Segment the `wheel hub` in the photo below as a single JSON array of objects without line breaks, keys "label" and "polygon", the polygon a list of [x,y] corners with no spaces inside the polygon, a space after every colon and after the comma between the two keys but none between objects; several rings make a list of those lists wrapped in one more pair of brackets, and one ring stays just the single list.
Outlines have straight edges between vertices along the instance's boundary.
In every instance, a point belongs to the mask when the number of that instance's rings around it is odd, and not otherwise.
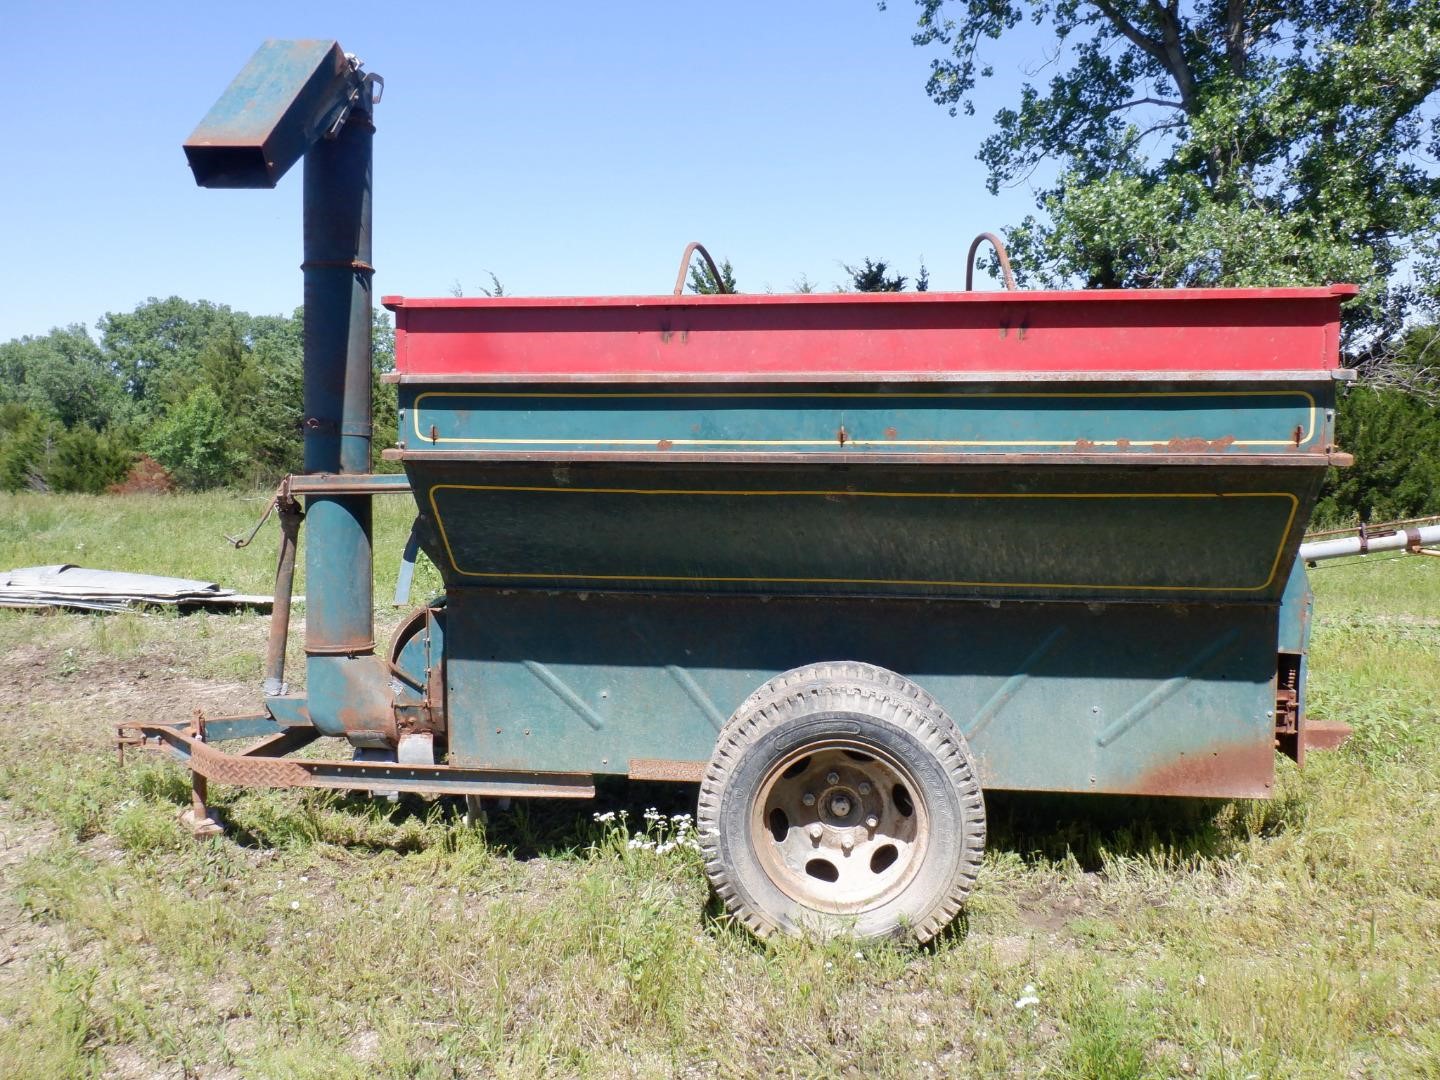
[{"label": "wheel hub", "polygon": [[804,906],[829,913],[860,913],[882,904],[904,889],[922,862],[929,833],[928,815],[915,794],[919,789],[903,765],[867,746],[836,741],[798,750],[775,767],[762,785],[753,808],[752,842],[771,879],[785,893]]}]

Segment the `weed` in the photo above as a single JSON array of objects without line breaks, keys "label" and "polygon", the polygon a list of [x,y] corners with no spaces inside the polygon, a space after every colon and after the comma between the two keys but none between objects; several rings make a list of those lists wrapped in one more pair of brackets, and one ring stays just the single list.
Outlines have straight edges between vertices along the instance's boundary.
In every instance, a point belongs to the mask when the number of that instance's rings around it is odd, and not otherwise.
[{"label": "weed", "polygon": [[[1066,1075],[1081,1080],[1138,1080],[1151,1074],[1147,1059],[1147,1050],[1154,1037],[1153,1007],[1128,999],[1093,977],[1084,983],[1064,1012],[1069,1034],[1063,1057]],[[1017,1004],[1028,1000],[1038,1005],[1040,999],[1033,994],[1017,999]]]},{"label": "weed", "polygon": [[72,966],[62,955],[55,954],[46,959],[43,970],[29,991],[28,1000],[4,1002],[4,1014],[18,1016],[19,1023],[0,1025],[0,1074],[15,1080],[53,1080],[58,1077],[76,1080],[100,1075],[103,1066],[95,1047],[103,1028],[94,1003],[95,968]]}]

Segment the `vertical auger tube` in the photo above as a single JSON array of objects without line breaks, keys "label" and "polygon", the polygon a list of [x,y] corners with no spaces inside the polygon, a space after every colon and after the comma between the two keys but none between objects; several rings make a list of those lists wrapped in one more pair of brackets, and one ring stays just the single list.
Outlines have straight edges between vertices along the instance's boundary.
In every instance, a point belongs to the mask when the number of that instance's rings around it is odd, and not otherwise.
[{"label": "vertical auger tube", "polygon": [[[262,44],[185,142],[185,152],[198,185],[217,188],[271,188],[303,157],[304,279],[304,473],[309,474],[361,474],[369,472],[371,432],[371,226],[372,108],[384,83],[332,40],[271,40]],[[325,494],[307,497],[307,690],[304,709],[286,714],[301,721],[305,710],[319,734],[347,737],[354,745],[394,750],[396,737],[386,660],[374,653],[371,497],[367,494]],[[265,672],[265,692],[273,699],[284,695],[284,662],[297,516],[282,504],[282,553],[277,572],[277,597]]]},{"label": "vertical auger tube", "polygon": [[[373,126],[368,110],[356,108],[336,137],[315,142],[304,156],[304,469],[306,473],[363,473],[369,471],[371,432],[371,173]],[[373,704],[363,699],[374,652],[371,497],[367,495],[320,495],[307,498],[306,635],[308,706],[315,727],[328,736],[371,729],[356,713],[384,710],[384,701]]]}]

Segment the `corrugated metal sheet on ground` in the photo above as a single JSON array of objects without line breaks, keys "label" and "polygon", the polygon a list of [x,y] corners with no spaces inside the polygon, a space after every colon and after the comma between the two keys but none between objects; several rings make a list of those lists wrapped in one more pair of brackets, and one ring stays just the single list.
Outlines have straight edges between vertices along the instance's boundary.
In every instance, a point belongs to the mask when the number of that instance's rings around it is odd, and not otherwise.
[{"label": "corrugated metal sheet on ground", "polygon": [[268,608],[273,600],[268,595],[241,594],[212,582],[163,576],[84,568],[70,564],[20,568],[0,574],[0,607],[40,608],[55,607],[101,611],[120,611],[139,606],[213,607],[218,608],[253,607]]}]

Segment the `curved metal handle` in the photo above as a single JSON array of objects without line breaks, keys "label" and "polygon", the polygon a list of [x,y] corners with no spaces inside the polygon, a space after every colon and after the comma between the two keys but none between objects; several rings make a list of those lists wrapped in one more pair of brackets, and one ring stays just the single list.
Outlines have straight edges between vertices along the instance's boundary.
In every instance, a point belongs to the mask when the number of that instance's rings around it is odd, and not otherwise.
[{"label": "curved metal handle", "polygon": [[1010,266],[1007,251],[1002,240],[992,232],[982,232],[972,241],[967,256],[965,291],[973,291],[973,274],[976,253],[981,243],[988,241],[995,251],[1001,267],[1004,286],[1008,291],[1015,291],[1017,287]]},{"label": "curved metal handle", "polygon": [[692,257],[697,251],[702,256],[722,294],[728,294],[717,265],[704,246],[698,242],[691,242],[685,249],[680,265],[673,293],[677,297],[682,295],[686,284],[687,274]]}]

